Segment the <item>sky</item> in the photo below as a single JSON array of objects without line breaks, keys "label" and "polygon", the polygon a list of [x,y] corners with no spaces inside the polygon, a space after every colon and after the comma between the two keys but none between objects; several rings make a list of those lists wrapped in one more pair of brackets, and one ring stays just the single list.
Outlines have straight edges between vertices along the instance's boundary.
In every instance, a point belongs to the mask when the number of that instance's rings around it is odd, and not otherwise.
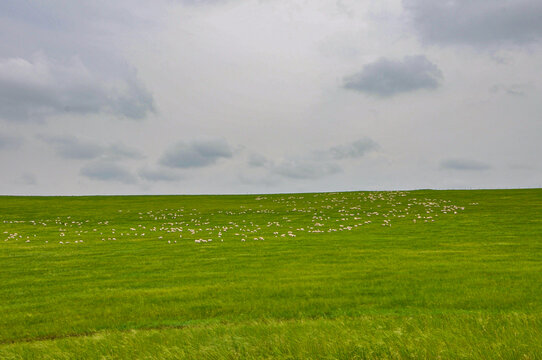
[{"label": "sky", "polygon": [[262,193],[373,190],[502,188],[542,187],[542,2],[538,0],[161,0],[74,1],[70,0],[0,0],[0,194],[21,195]]}]

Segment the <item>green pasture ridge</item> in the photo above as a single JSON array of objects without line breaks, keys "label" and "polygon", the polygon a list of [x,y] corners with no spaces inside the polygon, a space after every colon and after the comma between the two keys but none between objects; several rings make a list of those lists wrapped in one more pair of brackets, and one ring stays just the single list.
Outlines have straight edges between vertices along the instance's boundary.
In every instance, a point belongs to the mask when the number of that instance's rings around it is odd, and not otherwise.
[{"label": "green pasture ridge", "polygon": [[182,359],[542,359],[542,189],[409,191],[251,195],[44,197],[0,197],[0,359]]}]

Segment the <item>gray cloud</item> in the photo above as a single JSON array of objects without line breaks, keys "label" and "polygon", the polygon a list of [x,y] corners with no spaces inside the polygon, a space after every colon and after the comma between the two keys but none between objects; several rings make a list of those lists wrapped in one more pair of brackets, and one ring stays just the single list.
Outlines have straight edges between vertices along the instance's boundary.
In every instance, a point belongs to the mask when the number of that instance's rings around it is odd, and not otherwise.
[{"label": "gray cloud", "polygon": [[72,159],[85,160],[96,159],[101,157],[108,160],[133,159],[138,159],[143,157],[137,150],[126,147],[120,144],[116,144],[108,146],[103,146],[71,136],[55,136],[41,135],[37,138],[53,146],[58,156],[67,159]]},{"label": "gray cloud", "polygon": [[252,168],[259,167],[263,167],[268,164],[269,164],[269,160],[264,156],[260,154],[252,153],[251,152],[248,159],[248,163],[249,167],[254,167]]},{"label": "gray cloud", "polygon": [[119,182],[127,184],[131,184],[136,182],[135,176],[129,171],[125,168],[120,165],[114,163],[108,162],[94,162],[83,167],[80,171],[80,175],[88,178],[93,180],[106,181],[112,181]]},{"label": "gray cloud", "polygon": [[418,33],[424,42],[442,44],[466,44],[476,46],[498,46],[506,44],[513,44],[520,45],[540,40],[542,36],[542,3],[538,0],[463,0],[445,1],[423,0],[403,0],[403,4],[412,17],[413,22]]},{"label": "gray cloud", "polygon": [[121,77],[105,77],[83,64],[78,58],[74,58],[68,62],[61,63],[43,56],[36,56],[32,59],[16,58],[0,59],[0,118],[13,121],[41,120],[50,116],[61,114],[87,114],[106,113],[121,117],[136,119],[144,118],[148,113],[154,111],[153,99],[151,95],[136,78],[135,73],[128,73]]},{"label": "gray cloud", "polygon": [[400,60],[393,60],[382,58],[372,63],[365,65],[362,71],[356,74],[349,76],[344,79],[343,88],[356,91],[380,97],[390,97],[402,93],[410,92],[422,89],[434,89],[438,87],[442,79],[442,73],[438,67],[421,54],[416,56],[408,56]]},{"label": "gray cloud", "polygon": [[213,164],[222,158],[231,158],[233,153],[228,143],[224,140],[205,140],[203,141],[196,141],[189,143],[180,142],[165,152],[160,160],[160,164],[168,167],[177,168],[195,168],[208,166]]},{"label": "gray cloud", "polygon": [[153,169],[143,168],[138,171],[138,175],[144,180],[152,182],[157,182],[161,181],[166,182],[173,182],[181,180],[182,178],[181,176],[175,173],[168,170],[162,169]]},{"label": "gray cloud", "polygon": [[281,180],[278,176],[273,176],[274,174],[253,175],[253,174],[250,175],[245,172],[240,172],[237,174],[237,178],[242,184],[249,185],[255,185],[259,186],[272,187],[280,184]]},{"label": "gray cloud", "polygon": [[339,160],[351,158],[357,158],[361,157],[365,155],[369,152],[378,149],[378,144],[369,138],[363,138],[353,142],[349,144],[338,146],[332,147],[327,151],[333,159]]},{"label": "gray cloud", "polygon": [[23,141],[20,137],[4,135],[5,134],[0,134],[0,150],[7,150],[18,149],[22,143]]},{"label": "gray cloud", "polygon": [[333,163],[312,161],[300,160],[291,160],[289,161],[285,161],[273,167],[272,172],[281,176],[294,179],[316,179],[341,172],[342,171],[341,167]]},{"label": "gray cloud", "polygon": [[294,179],[317,179],[342,172],[342,168],[337,162],[341,160],[352,159],[356,159],[365,156],[367,153],[378,149],[378,144],[369,138],[365,137],[343,145],[334,146],[327,149],[314,151],[302,157],[287,159],[277,164],[263,157],[258,156],[254,160],[255,165],[251,167],[264,167],[273,175]]},{"label": "gray cloud", "polygon": [[531,84],[511,84],[507,85],[501,84],[495,84],[489,88],[491,93],[496,94],[502,93],[508,95],[521,97],[526,96],[528,92],[532,91],[535,87]]},{"label": "gray cloud", "polygon": [[175,0],[175,1],[184,5],[192,6],[203,5],[213,5],[230,2],[229,1],[231,0]]},{"label": "gray cloud", "polygon": [[536,168],[533,166],[528,164],[520,163],[511,163],[513,164],[509,164],[508,167],[509,168],[513,170],[533,170]]},{"label": "gray cloud", "polygon": [[75,137],[67,136],[52,136],[40,135],[38,138],[53,146],[58,156],[68,159],[77,159],[82,160],[95,159],[103,155],[105,149],[101,146],[93,143],[82,141]]},{"label": "gray cloud", "polygon": [[446,159],[441,162],[441,168],[454,170],[475,171],[486,170],[490,168],[488,164],[481,162],[473,160],[465,159]]},{"label": "gray cloud", "polygon": [[20,177],[19,181],[21,184],[28,185],[36,185],[37,183],[37,179],[35,175],[31,173],[23,173]]},{"label": "gray cloud", "polygon": [[110,160],[131,159],[140,159],[144,157],[138,150],[133,148],[127,147],[121,144],[115,144],[104,148],[104,156]]}]

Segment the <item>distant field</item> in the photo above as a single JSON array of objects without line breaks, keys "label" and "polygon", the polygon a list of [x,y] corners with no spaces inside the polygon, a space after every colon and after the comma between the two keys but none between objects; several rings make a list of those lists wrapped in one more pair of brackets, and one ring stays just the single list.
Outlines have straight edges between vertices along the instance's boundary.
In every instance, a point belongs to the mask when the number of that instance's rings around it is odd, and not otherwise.
[{"label": "distant field", "polygon": [[0,197],[0,359],[142,358],[147,359],[249,359],[253,358],[324,359],[401,359],[405,358],[478,359],[542,359],[542,189],[512,190],[369,192],[223,196],[19,197]]}]

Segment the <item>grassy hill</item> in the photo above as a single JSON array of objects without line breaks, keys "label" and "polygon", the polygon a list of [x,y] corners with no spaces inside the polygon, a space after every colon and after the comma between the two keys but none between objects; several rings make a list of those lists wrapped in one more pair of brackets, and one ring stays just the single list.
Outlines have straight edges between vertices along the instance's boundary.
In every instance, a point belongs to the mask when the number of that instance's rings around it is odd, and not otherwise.
[{"label": "grassy hill", "polygon": [[0,197],[0,359],[146,358],[153,359],[342,358],[346,359],[421,358],[542,359],[542,189],[516,190],[367,192],[225,196],[11,197]]}]

